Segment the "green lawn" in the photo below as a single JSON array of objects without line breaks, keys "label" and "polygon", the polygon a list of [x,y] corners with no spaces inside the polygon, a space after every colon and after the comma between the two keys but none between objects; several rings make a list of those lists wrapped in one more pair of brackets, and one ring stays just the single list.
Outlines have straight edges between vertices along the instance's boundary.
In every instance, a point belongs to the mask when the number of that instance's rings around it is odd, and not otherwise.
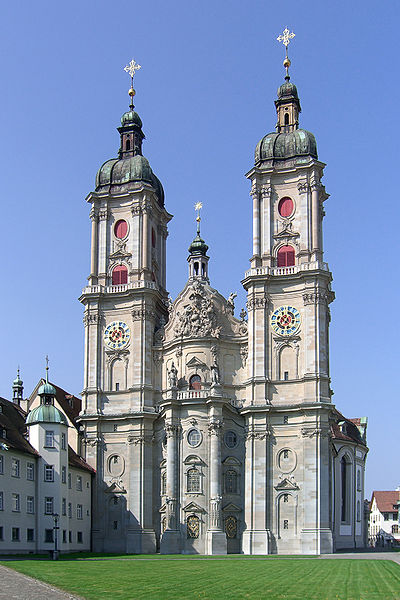
[{"label": "green lawn", "polygon": [[91,600],[197,600],[225,600],[258,599],[279,600],[400,600],[400,566],[390,561],[374,560],[361,560],[269,559],[263,560],[240,558],[194,560],[190,557],[168,559],[164,557],[156,559],[140,557],[127,560],[104,559],[96,560],[61,560],[57,562],[46,560],[7,561],[2,564]]}]

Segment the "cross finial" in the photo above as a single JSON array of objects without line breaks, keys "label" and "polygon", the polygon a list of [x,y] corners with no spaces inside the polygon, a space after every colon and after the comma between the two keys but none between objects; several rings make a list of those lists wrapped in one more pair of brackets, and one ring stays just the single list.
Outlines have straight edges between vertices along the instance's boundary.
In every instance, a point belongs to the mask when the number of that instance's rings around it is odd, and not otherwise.
[{"label": "cross finial", "polygon": [[46,362],[46,382],[48,382],[48,378],[49,364],[49,358],[47,354],[45,358]]},{"label": "cross finial", "polygon": [[124,71],[128,73],[130,75],[131,79],[131,87],[128,92],[131,98],[131,100],[130,107],[132,111],[134,107],[133,102],[133,98],[136,92],[135,91],[133,87],[133,82],[134,76],[137,70],[138,70],[142,67],[133,59],[124,67]]},{"label": "cross finial", "polygon": [[289,80],[290,79],[288,70],[291,64],[291,63],[288,57],[288,46],[290,42],[290,40],[294,38],[295,37],[295,33],[294,32],[290,32],[290,30],[286,27],[281,35],[278,36],[277,41],[283,43],[285,47],[285,58],[283,64],[286,70],[286,75],[285,79]]},{"label": "cross finial", "polygon": [[196,217],[197,225],[197,234],[200,234],[200,223],[201,219],[200,215],[200,211],[202,207],[203,206],[201,202],[197,202],[194,207],[197,212],[197,219]]}]

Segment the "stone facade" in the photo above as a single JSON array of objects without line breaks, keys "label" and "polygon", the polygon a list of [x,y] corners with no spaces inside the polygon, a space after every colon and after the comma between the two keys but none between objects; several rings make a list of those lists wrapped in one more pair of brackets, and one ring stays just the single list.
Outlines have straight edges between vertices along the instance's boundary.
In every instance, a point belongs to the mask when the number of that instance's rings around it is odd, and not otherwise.
[{"label": "stone facade", "polygon": [[209,285],[207,246],[200,236],[200,219],[197,234],[189,249],[189,280],[173,303],[167,294],[165,277],[167,225],[172,216],[165,210],[163,189],[138,147],[130,144],[133,135],[142,138],[140,117],[132,110],[122,117],[120,156],[105,163],[97,174],[96,189],[86,198],[91,205],[92,233],[91,268],[88,285],[80,298],[84,306],[85,352],[83,407],[80,417],[85,458],[96,470],[94,489],[93,549],[97,551],[225,554],[242,552],[249,554],[290,553],[319,554],[343,547],[360,547],[364,544],[363,519],[359,519],[358,504],[362,504],[366,453],[366,420],[345,420],[332,403],[329,367],[329,304],[334,298],[329,267],[323,260],[322,234],[323,204],[328,197],[321,181],[325,164],[318,160],[313,134],[297,128],[300,105],[295,86],[288,81],[278,90],[278,132],[265,136],[257,146],[255,164],[249,173],[253,211],[253,256],[242,283],[247,293],[247,307],[238,320],[234,315],[234,295],[226,299]]}]

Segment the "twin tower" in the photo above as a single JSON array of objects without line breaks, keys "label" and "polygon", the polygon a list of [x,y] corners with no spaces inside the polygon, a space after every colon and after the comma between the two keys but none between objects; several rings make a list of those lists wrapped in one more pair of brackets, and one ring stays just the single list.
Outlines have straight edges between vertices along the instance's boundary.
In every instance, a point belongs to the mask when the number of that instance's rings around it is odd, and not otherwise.
[{"label": "twin tower", "polygon": [[299,127],[300,100],[288,75],[278,91],[276,132],[265,135],[256,146],[255,163],[247,175],[251,183],[253,230],[251,265],[242,282],[247,294],[247,311],[235,318],[233,298],[226,299],[209,285],[207,248],[199,230],[189,249],[189,280],[173,303],[166,290],[166,242],[171,216],[165,208],[163,187],[142,152],[142,121],[132,106],[121,118],[119,157],[106,161],[97,173],[95,190],[88,195],[92,227],[90,276],[80,299],[84,306],[85,350],[83,408],[80,417],[82,454],[96,470],[93,507],[93,551],[140,553],[268,554],[273,553],[315,554],[363,544],[362,505],[366,443],[356,421],[345,419],[332,404],[329,373],[329,303],[334,299],[329,268],[323,260],[322,232],[323,204],[328,196],[321,182],[324,165],[318,160],[315,136]]}]

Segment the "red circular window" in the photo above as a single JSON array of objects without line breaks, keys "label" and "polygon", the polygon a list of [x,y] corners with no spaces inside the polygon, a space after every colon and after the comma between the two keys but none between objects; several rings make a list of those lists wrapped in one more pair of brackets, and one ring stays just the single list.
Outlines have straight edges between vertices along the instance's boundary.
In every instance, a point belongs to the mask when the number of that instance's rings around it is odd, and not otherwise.
[{"label": "red circular window", "polygon": [[126,221],[124,220],[119,220],[115,225],[114,230],[115,236],[120,239],[123,239],[126,235],[128,230],[128,226]]},{"label": "red circular window", "polygon": [[283,197],[279,202],[278,208],[279,214],[283,217],[288,217],[293,213],[294,205],[292,199],[288,197]]}]

